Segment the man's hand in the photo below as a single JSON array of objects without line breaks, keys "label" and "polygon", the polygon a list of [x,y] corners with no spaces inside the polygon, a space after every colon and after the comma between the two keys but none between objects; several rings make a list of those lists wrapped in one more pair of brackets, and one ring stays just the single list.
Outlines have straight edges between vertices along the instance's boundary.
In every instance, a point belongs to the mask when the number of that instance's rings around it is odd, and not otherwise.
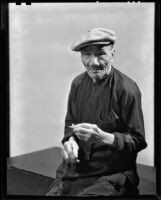
[{"label": "man's hand", "polygon": [[67,141],[64,143],[62,151],[64,159],[67,161],[65,162],[71,163],[75,163],[80,162],[78,158],[78,151],[79,147],[77,143],[74,138],[74,137],[71,136],[68,141]]},{"label": "man's hand", "polygon": [[73,132],[76,134],[79,139],[87,142],[88,143],[95,143],[108,144],[112,144],[114,140],[114,135],[103,131],[96,125],[94,124],[84,123],[80,123],[82,124],[72,125],[71,128],[73,128]]}]

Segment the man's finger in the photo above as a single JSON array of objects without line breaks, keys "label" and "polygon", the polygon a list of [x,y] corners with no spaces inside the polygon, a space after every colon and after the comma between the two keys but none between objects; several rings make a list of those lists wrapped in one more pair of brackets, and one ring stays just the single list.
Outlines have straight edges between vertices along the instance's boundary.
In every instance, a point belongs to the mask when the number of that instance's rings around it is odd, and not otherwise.
[{"label": "man's finger", "polygon": [[77,128],[81,127],[85,128],[90,129],[92,128],[92,124],[88,123],[80,123],[78,124],[70,126],[73,128]]},{"label": "man's finger", "polygon": [[75,163],[77,158],[74,154],[73,150],[69,155],[69,159],[71,163]]},{"label": "man's finger", "polygon": [[67,153],[65,149],[64,148],[63,146],[62,152],[63,156],[66,161],[67,163],[69,159],[69,158]]},{"label": "man's finger", "polygon": [[78,133],[87,134],[93,134],[93,131],[94,130],[81,127],[77,127],[79,128],[74,128],[73,131],[75,133],[80,132]]},{"label": "man's finger", "polygon": [[89,139],[89,135],[80,133],[76,133],[77,137],[81,140],[87,141]]},{"label": "man's finger", "polygon": [[70,142],[65,142],[64,144],[64,148],[69,155],[72,151],[72,148],[70,144],[68,143]]},{"label": "man's finger", "polygon": [[78,159],[78,149],[79,149],[78,145],[75,143],[72,144],[73,153],[76,159],[77,157]]},{"label": "man's finger", "polygon": [[80,127],[90,129],[92,128],[92,124],[88,123],[82,123],[81,122]]}]

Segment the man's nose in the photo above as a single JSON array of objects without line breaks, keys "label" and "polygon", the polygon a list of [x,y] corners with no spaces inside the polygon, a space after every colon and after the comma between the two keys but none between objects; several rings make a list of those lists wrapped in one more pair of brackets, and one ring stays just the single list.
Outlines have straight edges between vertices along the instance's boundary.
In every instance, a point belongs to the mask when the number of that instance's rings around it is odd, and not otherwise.
[{"label": "man's nose", "polygon": [[99,66],[98,58],[94,56],[92,56],[90,62],[91,65]]}]

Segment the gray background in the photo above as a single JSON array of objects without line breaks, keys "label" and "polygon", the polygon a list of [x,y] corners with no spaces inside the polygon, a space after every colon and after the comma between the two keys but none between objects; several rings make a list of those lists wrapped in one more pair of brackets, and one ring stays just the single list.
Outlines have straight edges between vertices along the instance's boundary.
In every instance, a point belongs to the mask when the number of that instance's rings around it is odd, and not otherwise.
[{"label": "gray background", "polygon": [[11,156],[14,156],[38,150],[55,146],[61,146],[61,140],[63,136],[63,129],[68,95],[72,79],[85,69],[81,62],[79,53],[72,52],[69,47],[77,37],[89,29],[96,27],[103,27],[113,29],[117,34],[115,61],[115,67],[125,73],[136,81],[142,93],[142,105],[144,117],[146,134],[146,138],[148,145],[146,149],[139,153],[138,163],[154,165],[154,3],[59,3],[42,4],[32,3],[31,7],[23,4],[20,7],[12,3],[9,5],[10,11],[10,102],[10,144]]}]

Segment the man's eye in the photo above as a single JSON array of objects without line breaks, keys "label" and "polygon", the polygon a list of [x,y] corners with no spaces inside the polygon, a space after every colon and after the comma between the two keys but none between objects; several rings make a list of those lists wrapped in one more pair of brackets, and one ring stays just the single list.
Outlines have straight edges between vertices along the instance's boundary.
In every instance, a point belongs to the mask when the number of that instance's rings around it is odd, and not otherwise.
[{"label": "man's eye", "polygon": [[87,52],[83,54],[86,56],[90,56],[91,54]]},{"label": "man's eye", "polygon": [[95,55],[97,56],[102,56],[107,55],[103,52],[100,52]]}]

